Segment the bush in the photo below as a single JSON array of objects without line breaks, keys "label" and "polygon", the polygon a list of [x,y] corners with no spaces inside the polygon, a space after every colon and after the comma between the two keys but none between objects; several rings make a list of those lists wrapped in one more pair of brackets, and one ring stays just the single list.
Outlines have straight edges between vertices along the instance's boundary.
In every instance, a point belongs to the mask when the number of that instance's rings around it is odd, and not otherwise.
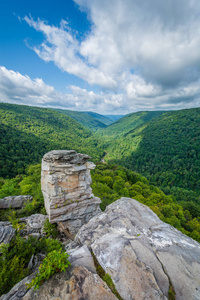
[{"label": "bush", "polygon": [[28,286],[28,288],[30,288],[34,286],[34,289],[36,289],[40,287],[42,285],[43,281],[49,279],[49,277],[58,272],[61,272],[66,270],[70,265],[70,263],[68,259],[69,255],[66,253],[62,252],[61,248],[59,251],[55,250],[49,253],[45,259],[43,261],[39,268],[39,271],[36,276]]},{"label": "bush", "polygon": [[52,236],[54,238],[56,238],[58,236],[58,232],[56,226],[56,224],[51,224],[49,221],[49,219],[45,219],[47,220],[45,221],[43,229],[46,234],[47,237]]}]

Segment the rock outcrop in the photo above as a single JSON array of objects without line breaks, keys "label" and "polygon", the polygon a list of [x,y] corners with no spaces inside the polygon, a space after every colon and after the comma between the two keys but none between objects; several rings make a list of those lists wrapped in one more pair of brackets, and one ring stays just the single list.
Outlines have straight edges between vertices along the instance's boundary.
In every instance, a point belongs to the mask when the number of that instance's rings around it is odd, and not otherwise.
[{"label": "rock outcrop", "polygon": [[92,250],[98,261],[105,271],[110,274],[117,290],[122,298],[127,300],[168,299],[168,292],[176,294],[175,300],[200,300],[200,244],[180,232],[171,226],[161,221],[149,208],[133,199],[125,198],[121,198],[107,207],[105,212],[95,217],[80,229],[74,241],[71,245],[72,248],[78,245],[86,245]]},{"label": "rock outcrop", "polygon": [[14,235],[15,235],[15,230],[11,224],[9,223],[11,222],[0,222],[0,246],[2,242],[3,243],[9,243]]},{"label": "rock outcrop", "polygon": [[0,209],[4,209],[13,208],[19,209],[23,207],[25,203],[32,200],[32,196],[30,195],[21,195],[17,196],[10,196],[0,199]]},{"label": "rock outcrop", "polygon": [[[20,231],[20,235],[24,237],[28,237],[30,235],[38,238],[42,237],[44,233],[43,230],[44,223],[48,216],[40,214],[35,214],[30,216],[26,217],[20,219],[19,223],[23,223],[25,225],[23,229]],[[7,221],[5,222],[0,222],[0,244],[3,243],[9,243],[14,236],[15,234],[15,230],[11,224],[11,223]]]},{"label": "rock outcrop", "polygon": [[[16,300],[21,299],[26,300],[35,299],[33,300],[45,299],[50,300],[57,299],[62,300],[69,299],[85,299],[89,300],[116,299],[116,296],[111,292],[106,284],[98,275],[90,251],[92,251],[98,262],[101,266],[111,277],[116,288],[122,299],[127,300],[167,300],[170,292],[170,299],[183,300],[200,300],[200,244],[180,232],[171,226],[163,222],[146,206],[133,199],[127,198],[121,198],[107,207],[106,211],[92,218],[87,224],[83,225],[77,234],[74,241],[65,248],[70,255],[70,259],[72,266],[63,273],[57,274],[43,284],[39,290],[25,290],[25,282],[30,280],[30,278],[25,279],[12,289],[10,293],[1,297],[0,300],[5,300],[9,299]],[[11,298],[7,298],[9,294]]]},{"label": "rock outcrop", "polygon": [[[89,250],[85,244],[83,247],[79,247],[71,251],[69,259],[71,263],[71,267],[67,269],[66,273],[61,273],[54,275],[51,279],[47,281],[41,286],[39,290],[34,291],[34,289],[28,290],[26,284],[31,282],[32,279],[35,275],[35,273],[25,278],[14,286],[8,294],[0,296],[0,300],[28,300],[32,299],[39,300],[43,299],[50,300],[56,299],[63,300],[67,299],[70,300],[74,299],[79,300],[83,299],[92,300],[115,300],[117,299],[110,290],[104,281],[97,275],[96,270],[92,256]],[[35,265],[38,267],[38,264]]]},{"label": "rock outcrop", "polygon": [[45,207],[51,223],[55,223],[62,222],[71,233],[76,233],[81,226],[89,221],[94,216],[100,212],[99,204],[101,203],[101,200],[93,195],[92,190],[90,186],[91,180],[90,170],[95,168],[95,165],[91,162],[87,161],[91,158],[87,155],[77,153],[73,150],[54,150],[44,155],[42,162],[41,182],[41,186],[45,201]]},{"label": "rock outcrop", "polygon": [[25,224],[25,227],[20,233],[21,236],[27,236],[31,235],[38,238],[42,237],[43,233],[43,229],[44,225],[45,222],[48,217],[47,215],[39,214],[33,214],[33,215],[26,217],[20,219],[20,222]]},{"label": "rock outcrop", "polygon": [[51,300],[55,299],[58,300],[74,300],[72,299],[81,300],[85,299],[90,300],[117,300],[117,299],[107,286],[103,280],[96,274],[94,274],[84,267],[82,266],[76,266],[76,267],[68,269],[68,271],[64,273],[56,274],[44,284],[40,288],[39,290],[35,291],[32,288],[23,298],[23,300],[42,300],[40,299]]}]

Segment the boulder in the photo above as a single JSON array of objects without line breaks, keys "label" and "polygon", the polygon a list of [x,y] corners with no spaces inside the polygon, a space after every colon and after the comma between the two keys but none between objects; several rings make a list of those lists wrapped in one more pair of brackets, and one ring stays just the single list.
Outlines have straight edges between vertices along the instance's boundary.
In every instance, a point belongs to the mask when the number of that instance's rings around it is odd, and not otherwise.
[{"label": "boulder", "polygon": [[27,236],[31,235],[35,237],[40,238],[43,234],[43,227],[45,222],[48,217],[47,215],[39,214],[33,214],[33,215],[26,217],[21,218],[20,221],[21,223],[25,223],[25,227],[20,233],[21,236]]},{"label": "boulder", "polygon": [[3,243],[9,243],[14,235],[15,235],[15,229],[13,227],[10,223],[11,222],[0,222],[0,244]]},{"label": "boulder", "polygon": [[45,203],[45,207],[51,223],[55,223],[62,222],[67,229],[72,233],[76,233],[81,226],[89,221],[90,219],[101,211],[99,207],[101,200],[93,195],[90,185],[92,181],[91,180],[90,170],[95,168],[95,166],[92,162],[88,162],[89,156],[84,154],[77,153],[73,150],[54,150],[44,155],[42,162],[41,181],[41,187],[44,197]]},{"label": "boulder", "polygon": [[132,299],[138,300],[151,299],[168,299],[168,292],[172,293],[176,292],[176,300],[200,300],[200,244],[180,232],[171,226],[163,222],[146,206],[133,199],[127,198],[121,198],[107,207],[105,212],[95,217],[80,229],[72,245],[86,245],[92,250],[98,261],[105,271],[110,274],[117,290],[122,298],[127,300]]},{"label": "boulder", "polygon": [[33,199],[31,195],[21,195],[17,196],[10,196],[0,199],[0,209],[4,209],[13,208],[19,209],[23,207],[25,203],[32,200]]},{"label": "boulder", "polygon": [[81,300],[85,299],[90,300],[118,300],[115,296],[110,290],[102,279],[96,274],[94,274],[84,267],[82,266],[77,266],[67,269],[66,273],[58,273],[51,278],[41,286],[39,290],[33,290],[33,288],[21,299],[26,300],[39,300],[43,299],[48,300],[74,300],[72,299]]}]

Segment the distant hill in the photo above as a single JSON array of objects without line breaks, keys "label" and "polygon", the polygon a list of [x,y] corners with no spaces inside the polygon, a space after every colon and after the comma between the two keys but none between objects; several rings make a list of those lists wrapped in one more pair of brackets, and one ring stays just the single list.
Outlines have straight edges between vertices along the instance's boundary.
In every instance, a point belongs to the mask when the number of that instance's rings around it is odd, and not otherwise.
[{"label": "distant hill", "polygon": [[99,114],[94,112],[85,111],[79,112],[81,111],[76,111],[61,109],[53,109],[63,114],[67,115],[75,120],[84,126],[84,127],[89,129],[93,131],[94,132],[100,129],[102,129],[108,127],[106,126],[111,124],[123,116],[119,115],[107,115],[109,116]]},{"label": "distant hill", "polygon": [[167,112],[156,112],[148,113],[144,112],[128,115],[111,125],[101,131],[101,136],[107,139],[107,154],[105,158],[106,161],[113,162],[123,165],[146,176],[151,182],[159,186],[172,188],[177,187],[200,192],[200,114],[200,108]]},{"label": "distant hill", "polygon": [[90,112],[83,112],[75,111],[60,109],[53,109],[59,112],[72,118],[78,122],[86,128],[90,130],[95,131],[99,129],[105,128],[107,125],[108,124],[112,123],[113,122],[109,119],[103,116],[96,113]]},{"label": "distant hill", "polygon": [[104,129],[99,132],[99,134],[105,138],[107,137],[110,138],[115,138],[123,135],[134,129],[139,126],[143,125],[152,119],[153,119],[159,116],[165,112],[163,111],[156,111],[150,112],[146,111],[142,111],[142,112],[133,113],[126,115]]},{"label": "distant hill", "polygon": [[[113,123],[114,122],[123,117],[125,116],[123,115],[103,115],[106,117],[110,119],[110,121],[111,119]],[[109,124],[108,123],[108,125],[109,125]]]},{"label": "distant hill", "polygon": [[80,152],[90,154],[95,160],[99,160],[103,151],[99,149],[97,139],[92,136],[92,132],[87,129],[70,117],[57,111],[50,109],[25,106],[26,105],[16,105],[1,103],[0,104],[0,177],[14,177],[15,175],[24,173],[27,165],[40,162],[43,155],[47,152],[54,149],[74,149]]},{"label": "distant hill", "polygon": [[83,113],[92,117],[102,123],[106,125],[109,125],[114,122],[110,117],[96,113],[92,112],[83,112]]}]

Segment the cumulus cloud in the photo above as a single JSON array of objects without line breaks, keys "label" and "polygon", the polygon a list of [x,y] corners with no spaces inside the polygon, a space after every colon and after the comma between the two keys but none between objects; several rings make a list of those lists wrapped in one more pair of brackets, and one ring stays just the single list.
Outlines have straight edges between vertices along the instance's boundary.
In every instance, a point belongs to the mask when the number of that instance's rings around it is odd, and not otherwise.
[{"label": "cumulus cloud", "polygon": [[52,61],[63,71],[83,79],[92,86],[97,85],[103,89],[99,95],[73,86],[71,91],[75,96],[78,108],[83,104],[80,99],[88,97],[86,102],[91,101],[91,105],[97,103],[95,110],[103,108],[107,110],[116,109],[127,111],[141,109],[180,108],[198,106],[199,102],[200,56],[200,2],[196,0],[169,0],[165,1],[155,0],[148,1],[144,0],[109,0],[73,0],[79,5],[80,9],[85,11],[92,24],[91,29],[83,39],[79,40],[73,30],[66,21],[62,20],[59,27],[26,16],[24,20],[32,27],[44,34],[44,42],[38,47],[32,47],[38,56],[45,61]]},{"label": "cumulus cloud", "polygon": [[112,94],[96,94],[92,91],[87,91],[86,89],[82,89],[76,86],[70,86],[71,93],[62,93],[56,90],[51,86],[44,83],[42,79],[37,78],[33,80],[27,75],[23,75],[18,72],[12,70],[8,70],[2,66],[0,68],[0,98],[2,102],[31,105],[35,106],[54,107],[73,110],[86,111],[90,110],[102,112],[111,112],[116,107],[120,107],[121,95],[117,95],[115,100]]},{"label": "cumulus cloud", "polygon": [[[141,77],[124,73],[122,81],[122,92],[114,93],[111,91],[97,93],[75,86],[70,86],[71,93],[67,93],[65,94],[58,91],[53,87],[44,83],[42,79],[37,78],[33,80],[29,76],[20,74],[19,72],[8,70],[4,67],[0,67],[0,98],[2,102],[31,105],[36,106],[50,107],[68,109],[80,111],[95,111],[101,113],[115,114],[128,113],[135,111],[147,109],[147,110],[160,109],[177,109],[200,106],[200,101],[199,97],[200,89],[200,81],[187,85],[183,88],[181,87],[175,90],[171,89],[163,91],[159,86],[144,83],[146,82]],[[127,79],[131,78],[131,82],[127,83]]]},{"label": "cumulus cloud", "polygon": [[29,18],[26,16],[24,19],[30,26],[41,32],[45,35],[46,40],[38,47],[33,47],[33,49],[37,54],[41,58],[47,62],[52,61],[62,70],[79,77],[85,80],[92,85],[93,84],[97,84],[104,87],[108,88],[112,88],[116,86],[115,80],[94,66],[89,66],[87,62],[84,57],[81,57],[79,49],[80,49],[80,44],[73,34],[72,30],[67,26],[67,22],[62,20],[59,28],[54,26],[47,25],[44,21],[39,20],[35,22],[31,17]]}]

